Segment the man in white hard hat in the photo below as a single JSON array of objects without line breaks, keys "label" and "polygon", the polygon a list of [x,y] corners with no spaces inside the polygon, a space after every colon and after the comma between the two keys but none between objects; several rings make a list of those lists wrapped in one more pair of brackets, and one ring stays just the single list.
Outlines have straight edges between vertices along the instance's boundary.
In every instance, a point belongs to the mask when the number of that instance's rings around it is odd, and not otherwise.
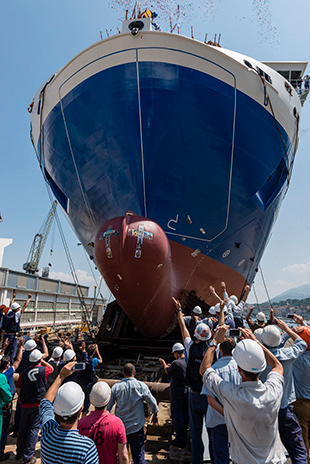
[{"label": "man in white hard hat", "polygon": [[189,413],[191,437],[191,454],[192,464],[203,464],[204,445],[202,439],[202,431],[204,424],[204,418],[207,412],[208,402],[206,395],[201,395],[202,385],[203,385],[199,370],[204,354],[208,347],[208,341],[211,337],[211,330],[207,324],[201,323],[196,326],[194,336],[194,340],[192,340],[183,320],[182,314],[181,303],[177,300],[172,298],[177,309],[177,319],[180,327],[183,343],[187,352],[186,382],[189,388]]},{"label": "man in white hard hat", "polygon": [[201,322],[202,320],[201,321],[202,310],[200,306],[195,306],[192,311],[192,314],[189,316],[183,316],[183,319],[191,337],[193,338],[195,329],[197,324]]},{"label": "man in white hard hat", "polygon": [[46,392],[46,378],[52,373],[53,369],[47,362],[43,360],[43,354],[37,348],[30,352],[29,360],[31,365],[22,371],[17,382],[17,391],[21,405],[21,415],[17,442],[16,459],[22,459],[22,463],[28,463],[32,464],[36,462],[36,458],[33,456],[38,438],[38,434],[40,426],[40,418],[39,409],[40,401],[43,399]]},{"label": "man in white hard hat", "polygon": [[84,401],[84,394],[80,386],[75,382],[68,382],[61,385],[64,379],[71,375],[72,370],[76,363],[70,362],[64,366],[40,403],[40,415],[42,436],[41,441],[41,462],[45,464],[54,464],[58,463],[67,464],[99,464],[97,449],[93,440],[87,437],[80,435],[78,431],[78,420],[81,413]]},{"label": "man in white hard hat", "polygon": [[48,388],[50,387],[55,380],[58,374],[58,367],[62,358],[63,352],[63,351],[62,347],[58,346],[53,349],[52,355],[48,362],[52,366],[54,370],[53,373],[48,376],[47,380],[47,384]]},{"label": "man in white hard hat", "polygon": [[16,294],[14,293],[11,301],[11,305],[9,311],[3,316],[2,323],[2,328],[4,331],[4,336],[3,341],[8,338],[9,344],[4,354],[9,356],[12,364],[16,355],[18,339],[18,335],[20,330],[20,320],[21,316],[27,307],[29,303],[32,295],[28,293],[28,297],[22,308],[20,306],[16,301],[15,303]]},{"label": "man in white hard hat", "polygon": [[[283,369],[281,363],[274,357],[272,353],[257,341],[251,330],[240,328],[245,338],[237,344],[231,355],[237,363],[242,382],[239,386],[232,382],[224,381],[211,367],[216,345],[224,342],[227,326],[219,326],[201,364],[201,373],[204,383],[224,407],[224,415],[229,437],[231,459],[236,464],[284,464],[286,459],[280,439],[278,428],[278,416],[283,388]],[[267,361],[272,370],[269,374],[265,385],[259,380],[259,373],[265,369]]]},{"label": "man in white hard hat", "polygon": [[252,331],[253,333],[256,329],[260,328],[264,328],[266,325],[266,317],[264,313],[262,312],[258,312],[256,316],[256,321],[252,321],[251,318],[252,313],[254,309],[253,307],[250,307],[250,309],[248,313],[245,318],[247,323],[249,327]]},{"label": "man in white hard hat", "polygon": [[175,343],[172,348],[172,353],[175,359],[171,364],[167,364],[163,359],[159,358],[159,362],[163,365],[165,371],[170,377],[170,404],[172,424],[175,432],[175,438],[171,443],[172,446],[176,446],[182,448],[186,447],[187,431],[189,421],[188,406],[188,390],[186,384],[186,361],[184,352],[185,348],[181,343]]},{"label": "man in white hard hat", "polygon": [[[206,418],[206,423],[209,439],[209,448],[211,460],[215,464],[229,464],[230,459],[229,452],[229,445],[227,429],[223,412],[223,407],[216,399],[214,394],[207,389],[206,385],[203,385],[202,392],[203,394],[208,395],[208,406]],[[224,380],[237,384],[241,384],[241,379],[236,362],[233,358],[232,353],[236,345],[234,338],[228,338],[219,344],[219,348],[221,357],[211,366],[217,374]]]},{"label": "man in white hard hat", "polygon": [[155,425],[158,420],[157,418],[158,406],[154,397],[145,383],[138,381],[135,377],[135,368],[133,364],[127,362],[123,369],[124,378],[113,386],[111,390],[111,398],[107,407],[110,412],[116,401],[115,413],[123,422],[125,426],[127,439],[127,443],[130,447],[134,464],[145,464],[145,448],[144,443],[145,439],[144,430],[145,419],[144,406],[145,401],[153,414],[152,421]]},{"label": "man in white hard hat", "polygon": [[226,283],[221,281],[221,286],[223,293],[224,300],[226,300],[226,304],[229,312],[232,312],[236,328],[244,327],[244,320],[243,313],[245,308],[245,304],[247,299],[250,292],[250,287],[247,283],[244,288],[240,301],[238,303],[238,297],[235,295],[228,295],[226,287]]},{"label": "man in white hard hat", "polygon": [[[29,338],[24,344],[24,349],[21,361],[17,369],[16,368],[16,373],[20,374],[24,369],[28,368],[31,364],[29,357],[32,351],[33,351],[37,348],[37,344],[34,339]],[[20,402],[17,402],[16,406],[15,417],[14,415],[13,437],[17,437],[19,429],[20,418],[21,414],[21,406]],[[48,356],[48,350],[44,338],[42,341],[43,352],[42,353],[42,359],[46,359]]]},{"label": "man in white hard hat", "polygon": [[[274,320],[277,325],[270,325],[264,328],[262,335],[262,342],[281,363],[284,371],[284,385],[279,414],[279,427],[280,437],[290,457],[292,464],[307,464],[307,451],[303,440],[301,427],[298,420],[293,411],[293,404],[296,400],[295,388],[293,378],[293,368],[295,361],[307,350],[307,343],[284,322],[276,318]],[[293,346],[285,347],[281,347],[282,343],[282,337],[279,329],[283,330],[287,335],[284,340],[291,338],[294,342]],[[265,370],[260,375],[260,381],[265,381],[271,368],[268,365]]]},{"label": "man in white hard hat", "polygon": [[111,390],[108,384],[102,380],[93,385],[90,394],[90,402],[96,408],[89,415],[84,417],[79,421],[78,426],[79,433],[93,439],[96,445],[99,457],[99,464],[129,464],[128,453],[126,443],[127,441],[125,428],[121,419],[107,411],[107,406],[111,396]]}]

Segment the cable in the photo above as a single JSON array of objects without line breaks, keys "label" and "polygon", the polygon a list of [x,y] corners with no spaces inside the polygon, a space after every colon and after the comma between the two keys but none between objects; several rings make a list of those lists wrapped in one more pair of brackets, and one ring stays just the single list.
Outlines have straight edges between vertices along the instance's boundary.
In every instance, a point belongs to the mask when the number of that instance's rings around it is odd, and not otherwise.
[{"label": "cable", "polygon": [[273,309],[273,308],[270,298],[267,288],[263,274],[261,266],[259,264],[259,268],[261,273],[262,279],[265,289],[268,299],[269,303],[271,309]]},{"label": "cable", "polygon": [[[55,217],[60,235],[62,240],[65,252],[68,262],[73,279],[77,289],[77,294],[79,298],[81,304],[82,310],[82,314],[86,317],[86,322],[90,335],[92,334],[91,327],[91,320],[86,303],[85,302],[84,297],[76,272],[68,246],[62,227],[60,221],[59,217],[56,210]],[[49,186],[47,182],[46,184],[47,190],[51,203],[53,203],[52,194]]]},{"label": "cable", "polygon": [[252,287],[254,292],[255,297],[258,310],[260,309],[260,308],[257,295],[256,292],[254,282],[253,283]]}]

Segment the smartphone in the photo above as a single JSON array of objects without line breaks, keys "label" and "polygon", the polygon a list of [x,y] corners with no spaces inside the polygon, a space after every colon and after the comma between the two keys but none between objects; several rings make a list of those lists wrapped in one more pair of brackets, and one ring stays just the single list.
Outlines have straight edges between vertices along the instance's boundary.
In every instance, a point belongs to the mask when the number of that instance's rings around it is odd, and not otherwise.
[{"label": "smartphone", "polygon": [[289,314],[288,313],[287,318],[292,319],[295,317],[294,314]]},{"label": "smartphone", "polygon": [[75,364],[72,370],[85,370],[86,366],[86,364],[82,362],[80,363]]},{"label": "smartphone", "polygon": [[237,330],[236,328],[234,329],[229,329],[229,336],[232,337],[239,337],[240,335],[240,331],[237,327]]}]

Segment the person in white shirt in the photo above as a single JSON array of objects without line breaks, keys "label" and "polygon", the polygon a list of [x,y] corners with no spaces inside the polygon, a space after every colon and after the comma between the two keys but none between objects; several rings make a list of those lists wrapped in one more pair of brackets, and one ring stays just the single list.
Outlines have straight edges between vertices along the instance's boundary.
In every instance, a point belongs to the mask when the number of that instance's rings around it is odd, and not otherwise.
[{"label": "person in white shirt", "polygon": [[[283,390],[283,369],[281,364],[272,354],[269,350],[260,344],[250,330],[240,328],[245,339],[237,343],[232,355],[236,362],[243,382],[239,385],[223,380],[211,367],[215,349],[217,344],[225,340],[226,326],[219,326],[201,364],[200,372],[203,377],[203,382],[224,407],[224,414],[229,438],[231,458],[234,464],[284,464],[286,459],[280,439],[278,428],[278,416]],[[273,370],[269,373],[267,380],[264,384],[258,379],[259,373],[265,369],[267,362]]]}]

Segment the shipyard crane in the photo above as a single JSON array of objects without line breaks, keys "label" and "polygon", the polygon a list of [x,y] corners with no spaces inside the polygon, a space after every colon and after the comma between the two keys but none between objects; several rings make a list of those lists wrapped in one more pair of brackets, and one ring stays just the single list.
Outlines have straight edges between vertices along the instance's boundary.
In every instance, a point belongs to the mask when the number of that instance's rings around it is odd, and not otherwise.
[{"label": "shipyard crane", "polygon": [[56,212],[57,202],[55,200],[41,228],[41,232],[35,235],[28,257],[27,262],[23,264],[23,269],[29,274],[35,274],[38,270],[39,263],[46,241],[52,225],[52,223]]}]

